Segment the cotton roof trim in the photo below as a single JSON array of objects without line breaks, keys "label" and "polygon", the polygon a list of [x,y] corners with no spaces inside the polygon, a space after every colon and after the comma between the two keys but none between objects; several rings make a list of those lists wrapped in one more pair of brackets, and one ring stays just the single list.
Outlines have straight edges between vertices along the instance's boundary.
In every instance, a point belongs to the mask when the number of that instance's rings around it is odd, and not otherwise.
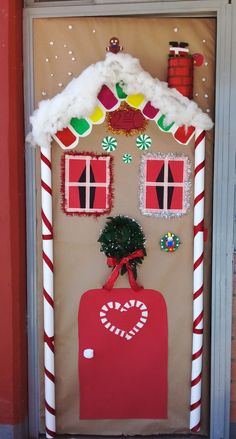
[{"label": "cotton roof trim", "polygon": [[208,130],[212,128],[213,124],[209,116],[200,109],[197,104],[181,94],[175,89],[169,88],[166,82],[162,82],[158,78],[154,78],[142,68],[138,59],[133,57],[129,54],[121,53],[116,54],[108,53],[104,60],[91,65],[69,83],[62,92],[58,94],[51,99],[40,101],[38,108],[33,113],[30,119],[32,130],[26,139],[31,143],[43,147],[49,147],[51,143],[53,135],[69,125],[71,118],[76,117],[78,118],[87,117],[91,114],[97,105],[97,95],[104,84],[113,88],[117,82],[123,81],[122,87],[126,94],[130,95],[140,93],[144,94],[146,99],[155,107],[159,109],[166,117],[166,124],[174,122],[179,126],[185,125],[186,127],[191,126],[204,130]]}]

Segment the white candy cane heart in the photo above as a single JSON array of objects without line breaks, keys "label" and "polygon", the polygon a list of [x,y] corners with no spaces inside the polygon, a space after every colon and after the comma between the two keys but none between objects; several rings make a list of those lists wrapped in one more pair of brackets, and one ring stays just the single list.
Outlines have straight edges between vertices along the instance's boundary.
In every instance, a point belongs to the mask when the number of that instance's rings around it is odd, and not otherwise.
[{"label": "white candy cane heart", "polygon": [[[115,302],[111,301],[106,304],[102,306],[100,313],[100,319],[103,326],[108,330],[114,334],[126,339],[126,340],[130,340],[142,329],[146,322],[148,317],[148,311],[146,305],[142,302],[134,299],[128,301],[122,306],[119,302]],[[121,329],[111,323],[108,318],[107,315],[108,312],[113,309],[122,312],[126,312],[132,308],[137,308],[141,310],[141,315],[137,323],[133,326],[131,330],[127,331]]]}]

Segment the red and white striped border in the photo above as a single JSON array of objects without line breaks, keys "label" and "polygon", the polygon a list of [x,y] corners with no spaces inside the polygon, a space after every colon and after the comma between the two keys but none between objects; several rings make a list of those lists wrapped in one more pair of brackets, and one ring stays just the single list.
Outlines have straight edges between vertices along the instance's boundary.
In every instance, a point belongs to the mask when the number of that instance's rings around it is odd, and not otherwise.
[{"label": "red and white striped border", "polygon": [[45,404],[45,422],[46,438],[53,438],[56,434],[56,422],[55,399],[55,373],[54,340],[54,302],[53,279],[53,237],[52,214],[52,183],[51,160],[51,148],[41,148],[41,190],[42,212],[42,229],[43,261],[43,293],[44,315],[44,350]]},{"label": "red and white striped border", "polygon": [[204,252],[204,185],[205,163],[205,131],[196,128],[195,137],[195,158],[194,181],[194,232],[193,289],[193,328],[192,351],[191,395],[190,406],[190,430],[197,433],[200,429],[201,415],[201,395],[202,373],[203,334],[203,296]]},{"label": "red and white striped border", "polygon": [[[194,253],[193,296],[193,332],[192,355],[191,391],[190,414],[190,430],[197,433],[200,429],[201,409],[202,358],[203,346],[203,263],[204,241],[204,184],[205,162],[205,132],[196,128],[195,135],[195,165],[194,188]],[[54,302],[53,279],[53,237],[52,214],[52,184],[51,161],[51,148],[41,148],[41,186],[42,208],[42,229],[43,251],[43,283],[44,305],[44,345],[45,379],[45,412],[46,438],[55,438],[56,432],[55,389],[54,326]]]}]

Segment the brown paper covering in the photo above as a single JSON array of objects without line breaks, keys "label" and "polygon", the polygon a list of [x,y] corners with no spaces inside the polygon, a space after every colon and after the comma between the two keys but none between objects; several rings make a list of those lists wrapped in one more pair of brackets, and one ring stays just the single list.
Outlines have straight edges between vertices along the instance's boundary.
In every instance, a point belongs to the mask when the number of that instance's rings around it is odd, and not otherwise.
[{"label": "brown paper covering", "polygon": [[[96,434],[100,435],[178,433],[188,433],[191,369],[192,318],[193,202],[193,192],[191,196],[191,209],[184,217],[168,220],[146,217],[141,214],[138,208],[139,165],[141,153],[135,146],[136,138],[117,133],[118,147],[114,154],[114,177],[115,183],[113,215],[122,214],[128,215],[138,220],[142,226],[147,240],[147,257],[139,272],[139,280],[145,287],[161,291],[167,303],[169,329],[168,420],[117,420],[79,421],[79,403],[77,315],[79,302],[82,293],[89,289],[101,286],[109,273],[104,255],[100,253],[97,241],[100,231],[106,222],[106,217],[95,218],[87,217],[67,217],[61,209],[61,158],[63,151],[53,142],[53,193],[55,294],[56,388],[57,432],[61,434],[65,433]],[[139,58],[144,69],[163,81],[167,79],[168,40],[189,41],[191,53],[202,52],[208,64],[194,70],[194,98],[205,111],[208,107],[212,116],[214,108],[215,19],[159,18],[131,17],[117,18],[84,18],[34,19],[34,59],[35,103],[43,98],[42,91],[46,91],[48,99],[62,90],[59,83],[67,84],[71,79],[68,72],[76,76],[88,65],[104,58],[105,49],[111,36],[117,36],[127,52]],[[208,229],[208,240],[205,246],[205,304],[204,361],[202,405],[202,434],[208,431],[209,404],[210,289],[211,257],[211,226],[213,135],[211,131],[207,135],[205,224]],[[41,249],[39,154],[37,152],[38,210],[38,287],[41,390],[41,431],[44,431],[43,362],[42,270]],[[162,133],[151,121],[146,131],[153,141],[150,152],[173,152],[187,154],[194,167],[194,140],[187,146],[178,145],[170,134]],[[95,127],[89,137],[81,139],[79,146],[73,151],[102,152],[101,141],[106,134],[105,125]],[[169,230],[180,237],[182,243],[175,255],[159,251],[159,239]],[[122,162],[122,154],[127,152],[133,154],[133,161],[128,166]],[[129,285],[125,276],[118,280],[117,287]]]}]

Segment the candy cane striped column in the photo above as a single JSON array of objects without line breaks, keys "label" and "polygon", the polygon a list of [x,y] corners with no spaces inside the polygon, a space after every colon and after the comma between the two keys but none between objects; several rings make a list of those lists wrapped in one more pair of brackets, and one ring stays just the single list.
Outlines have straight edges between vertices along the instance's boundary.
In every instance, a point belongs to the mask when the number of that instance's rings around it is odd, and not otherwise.
[{"label": "candy cane striped column", "polygon": [[55,397],[55,378],[54,355],[54,302],[53,279],[53,237],[52,214],[52,183],[51,160],[51,148],[41,148],[41,189],[42,211],[42,232],[43,254],[43,288],[44,320],[44,344],[45,388],[45,420],[46,438],[51,438],[55,437],[56,428]]},{"label": "candy cane striped column", "polygon": [[203,259],[204,245],[204,184],[205,162],[205,131],[196,128],[195,137],[195,155],[194,188],[194,250],[193,283],[193,328],[192,351],[192,363],[191,386],[190,419],[190,430],[197,433],[200,429],[201,411],[201,395],[202,373],[203,332],[203,269],[204,263]]}]

